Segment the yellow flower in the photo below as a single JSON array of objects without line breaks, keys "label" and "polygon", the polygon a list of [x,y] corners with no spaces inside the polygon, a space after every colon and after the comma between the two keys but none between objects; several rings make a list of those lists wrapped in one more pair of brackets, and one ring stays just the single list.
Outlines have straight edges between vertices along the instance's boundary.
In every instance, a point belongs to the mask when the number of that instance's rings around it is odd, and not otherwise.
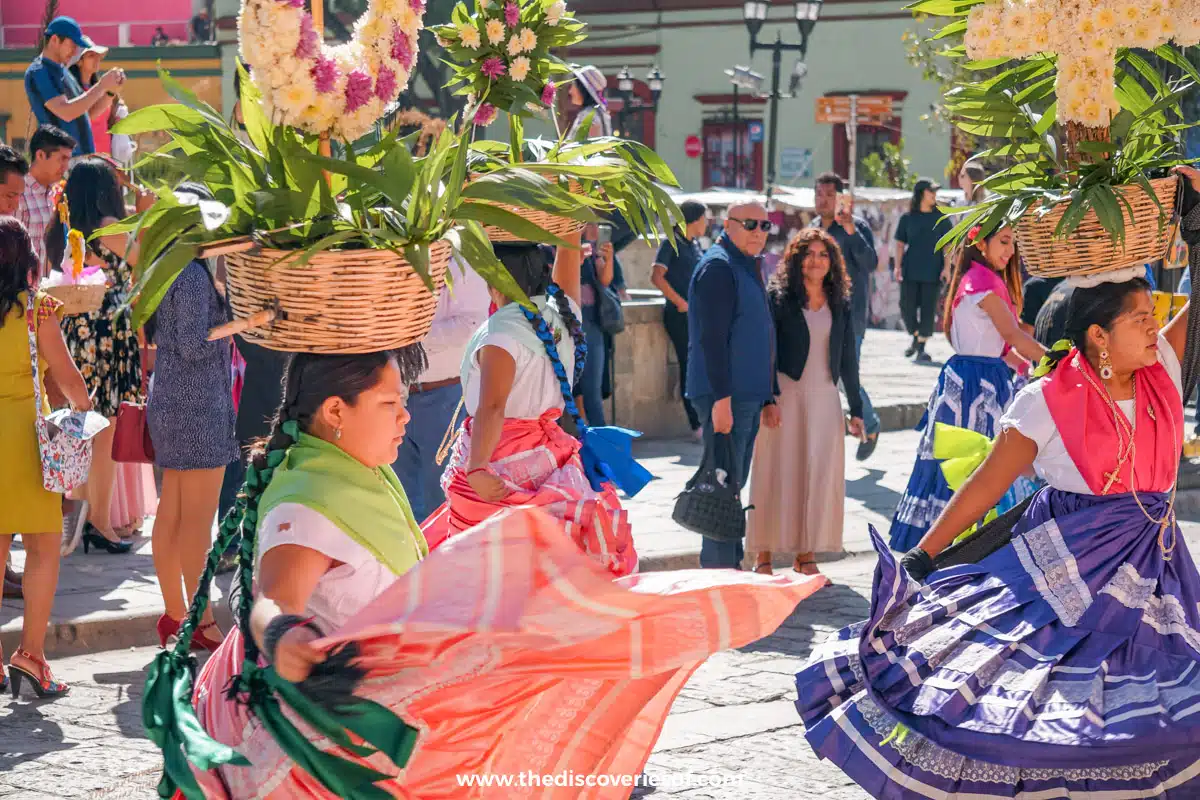
[{"label": "yellow flower", "polygon": [[1013,6],[1006,16],[1006,33],[1014,44],[1019,44],[1021,40],[1028,36],[1032,26],[1032,15],[1027,8],[1020,6]]},{"label": "yellow flower", "polygon": [[531,66],[528,58],[524,56],[520,56],[512,61],[509,67],[509,72],[512,79],[519,82],[524,81],[528,74]]},{"label": "yellow flower", "polygon": [[1094,36],[1096,33],[1096,24],[1090,16],[1081,19],[1078,26],[1078,32],[1082,37],[1086,38]]},{"label": "yellow flower", "polygon": [[524,51],[531,51],[537,46],[538,38],[531,28],[523,28],[520,33],[520,42],[521,46]]},{"label": "yellow flower", "polygon": [[1107,123],[1107,115],[1098,100],[1094,98],[1090,98],[1082,104],[1079,110],[1082,122],[1093,127],[1101,127]]},{"label": "yellow flower", "polygon": [[1146,48],[1154,46],[1155,37],[1155,31],[1147,21],[1140,21],[1129,30],[1129,43],[1134,46]]},{"label": "yellow flower", "polygon": [[371,43],[383,39],[389,31],[390,27],[384,17],[378,16],[374,16],[360,26],[358,38],[360,42],[367,43]]},{"label": "yellow flower", "polygon": [[1130,26],[1135,25],[1141,21],[1143,12],[1141,8],[1134,2],[1128,2],[1121,5],[1117,8],[1117,17],[1120,23],[1124,26]]},{"label": "yellow flower", "polygon": [[513,34],[509,40],[507,47],[507,52],[509,56],[517,56],[521,51],[521,47],[520,38],[517,34]]},{"label": "yellow flower", "polygon": [[1041,28],[1049,30],[1054,18],[1053,12],[1044,10],[1037,10],[1033,12],[1033,24],[1035,28]]},{"label": "yellow flower", "polygon": [[1036,52],[1047,52],[1050,48],[1051,38],[1049,29],[1039,27],[1033,29],[1030,39],[1033,46]]},{"label": "yellow flower", "polygon": [[312,82],[308,80],[298,80],[290,83],[283,87],[282,91],[276,93],[278,108],[289,116],[298,117],[304,113],[314,102],[316,97]]},{"label": "yellow flower", "polygon": [[1116,12],[1110,6],[1102,6],[1094,12],[1092,19],[1095,25],[1098,30],[1110,30],[1116,23]]},{"label": "yellow flower", "polygon": [[417,34],[421,28],[421,18],[417,11],[413,9],[409,3],[405,2],[402,6],[397,19],[397,24],[400,29],[411,38]]},{"label": "yellow flower", "polygon": [[475,26],[469,23],[462,23],[457,26],[459,34],[460,40],[465,47],[473,49],[478,49],[481,45],[481,39],[478,31]]},{"label": "yellow flower", "polygon": [[986,58],[1002,58],[1010,55],[1008,51],[1007,43],[998,37],[988,40],[984,47],[984,51]]},{"label": "yellow flower", "polygon": [[502,21],[498,19],[490,19],[486,26],[486,32],[489,43],[493,45],[497,45],[503,41],[506,32],[505,27]]},{"label": "yellow flower", "polygon": [[396,16],[399,10],[401,4],[405,0],[374,0],[375,11],[379,16],[391,18]]},{"label": "yellow flower", "polygon": [[1114,53],[1116,48],[1115,47],[1112,36],[1106,33],[1098,33],[1093,35],[1088,44],[1089,53],[1098,56]]}]

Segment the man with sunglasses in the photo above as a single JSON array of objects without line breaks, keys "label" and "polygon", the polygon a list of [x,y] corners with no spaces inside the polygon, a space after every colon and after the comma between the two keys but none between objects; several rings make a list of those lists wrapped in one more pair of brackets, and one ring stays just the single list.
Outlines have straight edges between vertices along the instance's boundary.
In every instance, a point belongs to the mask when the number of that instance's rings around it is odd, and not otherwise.
[{"label": "man with sunglasses", "polygon": [[[738,487],[744,486],[749,473],[753,448],[765,406],[774,405],[775,330],[759,261],[771,229],[764,206],[754,202],[729,207],[724,232],[697,264],[688,291],[689,352],[686,394],[703,422],[703,435],[706,451],[714,450],[714,433],[731,436],[735,463],[728,466]],[[741,541],[719,542],[706,538],[702,542],[700,561],[703,568],[740,568],[745,552]]]}]

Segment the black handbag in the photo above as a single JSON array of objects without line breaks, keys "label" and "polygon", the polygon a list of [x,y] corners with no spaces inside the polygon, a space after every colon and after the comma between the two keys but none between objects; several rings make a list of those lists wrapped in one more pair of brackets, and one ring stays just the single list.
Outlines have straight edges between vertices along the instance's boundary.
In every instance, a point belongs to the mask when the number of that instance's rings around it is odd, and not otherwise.
[{"label": "black handbag", "polygon": [[712,449],[706,447],[700,467],[676,499],[672,519],[683,528],[713,540],[723,542],[737,542],[745,536],[746,519],[740,496],[740,487],[735,478],[733,446],[731,435],[717,434],[712,437]]},{"label": "black handbag", "polygon": [[605,334],[614,335],[621,333],[626,327],[624,312],[619,294],[610,287],[600,286],[597,280],[595,284],[596,296],[596,309],[599,325]]}]

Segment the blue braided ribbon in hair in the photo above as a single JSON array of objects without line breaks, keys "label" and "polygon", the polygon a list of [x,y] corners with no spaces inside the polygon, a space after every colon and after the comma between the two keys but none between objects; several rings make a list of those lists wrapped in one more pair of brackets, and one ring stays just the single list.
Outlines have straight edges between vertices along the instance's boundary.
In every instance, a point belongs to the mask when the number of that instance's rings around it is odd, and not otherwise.
[{"label": "blue braided ribbon in hair", "polygon": [[[632,440],[641,436],[640,432],[614,426],[590,427],[585,424],[580,414],[551,330],[541,314],[522,306],[522,311],[545,348],[559,382],[566,409],[575,422],[582,445],[580,454],[586,476],[594,491],[601,491],[604,483],[611,482],[632,498],[654,477],[632,456]],[[582,336],[575,340],[575,381],[579,380],[587,354],[587,343]],[[555,284],[550,282],[546,295],[555,300],[563,291]]]}]

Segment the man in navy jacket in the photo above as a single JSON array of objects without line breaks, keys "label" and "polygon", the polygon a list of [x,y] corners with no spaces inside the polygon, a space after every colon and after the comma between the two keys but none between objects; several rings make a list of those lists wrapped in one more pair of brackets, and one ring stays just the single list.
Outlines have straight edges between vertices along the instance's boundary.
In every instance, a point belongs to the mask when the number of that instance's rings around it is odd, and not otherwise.
[{"label": "man in navy jacket", "polygon": [[[733,478],[743,487],[748,477],[754,444],[761,418],[769,424],[778,424],[774,410],[775,334],[770,307],[758,259],[765,247],[770,225],[762,204],[740,204],[729,208],[724,233],[699,261],[688,290],[689,353],[686,393],[703,423],[705,447],[711,447],[714,433],[728,434],[732,438],[735,461]],[[745,552],[741,542],[719,542],[705,538],[702,543],[701,566],[707,568],[739,568]]]}]

